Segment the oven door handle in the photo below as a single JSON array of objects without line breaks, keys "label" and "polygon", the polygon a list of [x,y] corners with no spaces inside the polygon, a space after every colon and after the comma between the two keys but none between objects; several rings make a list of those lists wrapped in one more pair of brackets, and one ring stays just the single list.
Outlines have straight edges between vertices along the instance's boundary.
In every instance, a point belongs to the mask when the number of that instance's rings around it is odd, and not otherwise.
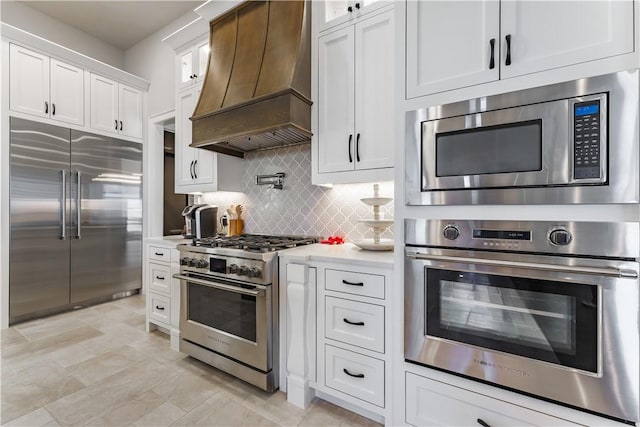
[{"label": "oven door handle", "polygon": [[415,252],[408,252],[406,256],[411,259],[449,262],[492,266],[501,267],[522,268],[545,271],[572,273],[583,274],[598,276],[624,278],[638,278],[638,272],[633,270],[613,268],[576,267],[568,266],[563,266],[548,264],[542,264],[526,262],[510,261],[502,261],[485,259],[436,255],[432,255]]},{"label": "oven door handle", "polygon": [[214,282],[206,280],[194,278],[189,276],[179,274],[175,274],[171,277],[178,279],[183,280],[212,288],[219,289],[235,293],[257,297],[265,294],[265,290],[261,288],[257,290],[252,290],[241,288],[235,286],[223,284],[218,282]]}]

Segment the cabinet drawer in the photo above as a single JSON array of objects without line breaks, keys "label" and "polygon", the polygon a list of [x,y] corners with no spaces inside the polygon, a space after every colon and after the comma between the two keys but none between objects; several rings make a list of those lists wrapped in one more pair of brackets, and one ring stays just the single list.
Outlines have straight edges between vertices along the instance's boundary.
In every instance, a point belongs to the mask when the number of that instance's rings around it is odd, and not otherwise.
[{"label": "cabinet drawer", "polygon": [[406,373],[406,423],[418,426],[478,426],[480,420],[493,427],[508,426],[568,426],[576,424],[516,405],[482,395],[412,374]]},{"label": "cabinet drawer", "polygon": [[384,407],[384,386],[385,366],[384,361],[334,347],[326,344],[325,349],[325,382],[326,386],[381,407]]},{"label": "cabinet drawer", "polygon": [[148,259],[153,260],[160,261],[170,263],[171,261],[171,249],[169,248],[153,246],[148,246]]},{"label": "cabinet drawer", "polygon": [[149,296],[149,300],[150,306],[148,307],[149,313],[150,318],[157,321],[162,322],[168,325],[170,324],[170,312],[171,314],[170,300],[167,296],[150,292]]},{"label": "cabinet drawer", "polygon": [[325,272],[325,289],[370,297],[384,299],[385,295],[385,277],[381,275],[376,275],[328,269]]},{"label": "cabinet drawer", "polygon": [[384,324],[385,314],[383,306],[359,302],[327,296],[325,300],[325,337],[379,352],[384,354]]},{"label": "cabinet drawer", "polygon": [[149,284],[150,291],[161,293],[168,295],[170,294],[171,271],[169,266],[159,264],[149,263]]}]

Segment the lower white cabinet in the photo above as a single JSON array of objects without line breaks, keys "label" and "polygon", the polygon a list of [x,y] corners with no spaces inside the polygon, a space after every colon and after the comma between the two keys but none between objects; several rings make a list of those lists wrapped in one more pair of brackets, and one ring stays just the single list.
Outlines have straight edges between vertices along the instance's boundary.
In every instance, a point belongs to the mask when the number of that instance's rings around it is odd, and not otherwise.
[{"label": "lower white cabinet", "polygon": [[156,239],[145,243],[143,274],[143,288],[146,293],[146,328],[147,332],[160,328],[170,334],[170,345],[173,350],[179,350],[179,320],[180,298],[180,280],[171,277],[179,272],[179,252],[176,248],[176,244],[188,242],[186,240],[174,239]]},{"label": "lower white cabinet", "polygon": [[572,426],[577,425],[566,420],[554,417],[516,405],[426,378],[406,372],[406,423],[417,426],[471,426],[488,425],[492,427],[533,426]]},{"label": "lower white cabinet", "polygon": [[391,420],[391,392],[392,388],[390,339],[393,333],[390,322],[392,305],[385,289],[391,288],[393,273],[393,254],[359,252],[351,243],[339,248],[318,245],[301,261],[294,256],[297,248],[283,252],[280,264],[280,291],[287,301],[281,310],[281,339],[284,343],[281,386],[286,385],[287,401],[306,408],[314,394],[379,422]]}]

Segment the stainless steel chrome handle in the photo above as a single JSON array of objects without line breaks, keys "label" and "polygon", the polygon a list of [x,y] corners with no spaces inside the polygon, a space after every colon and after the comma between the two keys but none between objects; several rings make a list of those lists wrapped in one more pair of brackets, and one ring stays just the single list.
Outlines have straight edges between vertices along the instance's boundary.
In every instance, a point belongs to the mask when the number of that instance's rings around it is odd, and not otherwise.
[{"label": "stainless steel chrome handle", "polygon": [[66,183],[66,170],[61,170],[62,183],[61,200],[61,232],[60,239],[65,241],[66,237],[66,202],[67,198]]},{"label": "stainless steel chrome handle", "polygon": [[77,170],[77,182],[76,205],[76,218],[77,224],[76,239],[81,239],[81,181],[81,172]]},{"label": "stainless steel chrome handle", "polygon": [[242,288],[234,286],[206,280],[194,278],[189,276],[179,274],[175,274],[171,277],[178,279],[183,280],[201,285],[236,293],[253,296],[260,296],[264,294],[264,289],[252,290]]},{"label": "stainless steel chrome handle", "polygon": [[411,259],[452,262],[466,264],[485,265],[499,267],[522,268],[534,270],[583,274],[598,276],[626,278],[638,278],[638,271],[614,268],[576,267],[513,261],[506,261],[475,258],[446,256],[442,255],[432,255],[415,252],[408,252],[407,257]]}]

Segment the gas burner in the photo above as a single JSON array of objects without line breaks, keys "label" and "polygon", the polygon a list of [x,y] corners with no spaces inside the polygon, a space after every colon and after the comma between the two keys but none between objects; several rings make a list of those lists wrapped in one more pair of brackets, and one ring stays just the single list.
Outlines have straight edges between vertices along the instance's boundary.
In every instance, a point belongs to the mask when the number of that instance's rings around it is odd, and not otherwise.
[{"label": "gas burner", "polygon": [[250,234],[244,234],[235,236],[223,236],[199,239],[195,241],[195,246],[206,247],[234,248],[254,252],[270,252],[319,242],[317,237],[303,236],[277,236]]}]

